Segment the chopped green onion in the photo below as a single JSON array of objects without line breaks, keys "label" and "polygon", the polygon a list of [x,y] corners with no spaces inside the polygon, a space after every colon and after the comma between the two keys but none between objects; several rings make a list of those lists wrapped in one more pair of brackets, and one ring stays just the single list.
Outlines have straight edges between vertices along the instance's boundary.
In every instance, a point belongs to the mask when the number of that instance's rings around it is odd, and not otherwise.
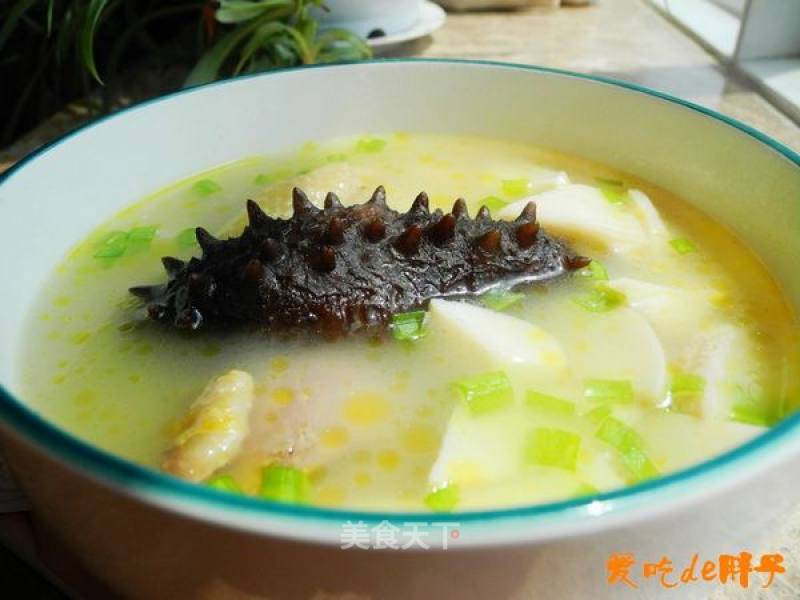
[{"label": "chopped green onion", "polygon": [[581,442],[580,436],[571,432],[557,429],[543,428],[536,428],[530,432],[526,441],[524,452],[525,463],[531,464],[556,467],[572,471],[576,468],[577,458]]},{"label": "chopped green onion", "polygon": [[637,481],[651,478],[658,475],[658,471],[643,450],[644,442],[634,430],[621,421],[613,417],[608,417],[601,424],[595,434],[596,438],[608,444],[619,452],[624,465]]},{"label": "chopped green onion", "polygon": [[525,398],[525,406],[542,412],[564,416],[571,416],[575,414],[576,407],[574,403],[560,398],[533,390],[527,390]]},{"label": "chopped green onion", "polygon": [[524,299],[525,295],[521,293],[517,293],[506,290],[491,290],[480,296],[481,303],[488,308],[498,311],[502,311],[516,304]]},{"label": "chopped green onion", "polygon": [[705,388],[706,382],[703,377],[695,374],[687,373],[674,373],[671,378],[669,387],[670,397],[670,401],[669,410],[687,415],[702,416],[701,405],[702,394]]},{"label": "chopped green onion", "polygon": [[603,186],[599,189],[607,201],[612,204],[619,205],[627,203],[629,199],[627,192],[621,191],[609,186]]},{"label": "chopped green onion", "polygon": [[584,383],[584,397],[588,400],[599,402],[608,403],[626,404],[634,401],[634,390],[631,380],[591,379],[587,379]]},{"label": "chopped green onion", "polygon": [[608,280],[609,278],[608,273],[604,266],[597,260],[592,260],[589,265],[579,271],[578,274],[583,277],[594,280]]},{"label": "chopped green onion", "polygon": [[659,476],[659,471],[641,448],[635,447],[622,453],[622,460],[624,465],[634,477],[636,481],[641,481],[653,478]]},{"label": "chopped green onion", "polygon": [[643,446],[643,442],[637,433],[626,424],[614,417],[607,417],[600,425],[594,436],[620,451],[625,451],[633,447]]},{"label": "chopped green onion", "polygon": [[508,203],[504,200],[496,196],[491,195],[483,198],[478,202],[479,206],[484,206],[492,212],[497,211],[505,207]]},{"label": "chopped green onion", "polygon": [[529,190],[530,182],[528,179],[524,178],[503,180],[501,184],[501,191],[505,196],[513,198],[518,198],[527,194]]},{"label": "chopped green onion", "polygon": [[215,489],[222,491],[234,493],[242,493],[242,489],[232,476],[228,474],[213,475],[209,480],[206,481],[206,485]]},{"label": "chopped green onion", "polygon": [[391,328],[393,336],[396,340],[403,341],[411,341],[419,339],[426,335],[424,324],[426,313],[425,311],[410,311],[412,312],[400,313],[393,315],[392,320]]},{"label": "chopped green onion", "polygon": [[94,257],[99,258],[115,258],[124,254],[127,249],[129,233],[125,231],[112,231],[100,242],[99,249],[95,252]]},{"label": "chopped green onion", "polygon": [[766,427],[770,427],[780,420],[773,410],[768,407],[753,403],[742,402],[732,406],[729,415],[730,419],[737,422],[746,424]]},{"label": "chopped green onion", "polygon": [[196,228],[191,227],[183,230],[179,233],[176,237],[177,244],[181,247],[188,247],[198,245],[196,237]]},{"label": "chopped green onion", "polygon": [[592,312],[607,312],[624,304],[626,300],[626,296],[622,293],[604,284],[596,284],[593,289],[586,293],[572,298],[573,302],[585,310]]},{"label": "chopped green onion", "polygon": [[595,181],[596,181],[602,185],[605,186],[624,187],[625,185],[623,181],[611,178],[599,177],[595,177]]},{"label": "chopped green onion", "polygon": [[672,375],[670,383],[670,390],[671,394],[698,394],[703,392],[705,388],[706,382],[702,376],[690,373],[677,373]]},{"label": "chopped green onion", "polygon": [[211,179],[203,179],[195,182],[192,187],[193,191],[200,197],[206,197],[222,190],[222,187],[215,181]]},{"label": "chopped green onion", "polygon": [[366,137],[357,141],[356,146],[356,151],[367,153],[376,153],[382,151],[386,144],[386,140],[379,138]]},{"label": "chopped green onion", "polygon": [[612,414],[612,410],[609,406],[605,405],[601,405],[594,408],[587,412],[584,416],[591,422],[595,424],[599,424]]},{"label": "chopped green onion", "polygon": [[689,254],[695,252],[697,249],[694,243],[688,239],[684,238],[676,238],[669,241],[670,246],[675,250],[678,254],[683,255]]},{"label": "chopped green onion", "polygon": [[260,185],[265,185],[271,183],[274,179],[274,177],[268,174],[258,174],[253,180],[255,184]]},{"label": "chopped green onion", "polygon": [[118,230],[114,230],[105,236],[99,243],[99,245],[106,246],[114,246],[127,243],[129,233],[125,231]]},{"label": "chopped green onion", "polygon": [[457,485],[452,484],[448,484],[432,491],[425,496],[424,501],[425,505],[435,512],[450,512],[455,508],[459,501],[459,490]]},{"label": "chopped green onion", "polygon": [[585,496],[594,496],[599,494],[600,490],[594,486],[588,483],[583,482],[579,484],[578,488],[575,490],[574,495],[578,497]]},{"label": "chopped green onion", "polygon": [[262,469],[260,496],[265,499],[283,502],[301,503],[307,501],[309,493],[309,481],[305,472],[289,466],[275,465],[269,465]]},{"label": "chopped green onion", "polygon": [[487,373],[473,377],[454,381],[453,385],[459,393],[466,404],[468,409],[473,416],[481,415],[503,409],[513,404],[513,392],[510,380],[503,371]]},{"label": "chopped green onion", "polygon": [[153,240],[159,227],[157,226],[142,226],[140,227],[136,227],[130,230],[128,234],[128,239],[130,242],[143,243],[148,243]]}]

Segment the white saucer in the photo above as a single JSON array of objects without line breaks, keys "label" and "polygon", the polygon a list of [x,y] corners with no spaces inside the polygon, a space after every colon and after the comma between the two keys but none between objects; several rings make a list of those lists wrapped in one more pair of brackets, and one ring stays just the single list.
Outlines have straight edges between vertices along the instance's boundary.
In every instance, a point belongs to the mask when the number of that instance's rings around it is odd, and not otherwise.
[{"label": "white saucer", "polygon": [[376,52],[382,52],[387,50],[391,47],[406,42],[417,39],[430,34],[440,28],[444,23],[446,19],[446,13],[442,7],[429,0],[424,0],[421,2],[419,18],[416,25],[407,30],[389,35],[379,37],[366,40],[369,46]]}]

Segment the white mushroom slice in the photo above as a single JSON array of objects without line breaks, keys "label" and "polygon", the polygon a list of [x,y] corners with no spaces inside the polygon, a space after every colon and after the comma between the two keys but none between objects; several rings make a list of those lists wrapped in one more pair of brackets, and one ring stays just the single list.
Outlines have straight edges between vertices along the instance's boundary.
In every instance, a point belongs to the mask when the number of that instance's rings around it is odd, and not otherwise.
[{"label": "white mushroom slice", "polygon": [[753,389],[760,367],[751,341],[745,329],[731,324],[725,323],[698,337],[689,348],[680,364],[683,371],[704,377],[705,385],[699,410],[701,417],[728,420],[734,403],[739,399],[738,394]]},{"label": "white mushroom slice", "polygon": [[462,404],[458,404],[454,410],[446,429],[438,455],[429,473],[428,480],[431,485],[457,484],[463,488],[470,485],[472,497],[487,484],[511,482],[524,486],[531,474],[522,474],[530,465],[525,462],[525,448],[530,430],[538,427],[562,429],[566,428],[580,435],[584,451],[575,472],[547,468],[536,474],[534,490],[527,490],[537,498],[543,499],[542,493],[548,488],[561,496],[574,493],[580,482],[589,482],[604,489],[622,486],[624,481],[612,466],[613,453],[592,437],[593,426],[583,430],[555,417],[535,412],[524,406],[514,406],[499,412],[475,416]]},{"label": "white mushroom slice", "polygon": [[622,307],[606,313],[590,313],[577,308],[554,312],[547,326],[566,349],[569,368],[578,381],[589,379],[630,380],[638,399],[654,405],[664,400],[667,378],[667,361],[661,342],[647,319],[633,309]]},{"label": "white mushroom slice", "polygon": [[563,368],[565,364],[564,353],[556,339],[538,326],[518,318],[468,303],[435,299],[430,302],[429,324],[433,332],[442,336],[442,343],[470,354],[484,364],[498,367],[517,366],[538,366],[553,369]]},{"label": "white mushroom slice", "polygon": [[652,460],[657,463],[662,470],[669,471],[675,470],[697,462],[698,457],[711,457],[744,442],[765,431],[764,427],[743,424],[726,421],[708,421],[677,413],[665,413],[661,411],[652,411],[641,417],[636,426],[636,430],[645,440]]},{"label": "white mushroom slice", "polygon": [[519,472],[522,467],[523,451],[523,440],[525,436],[525,429],[533,426],[520,417],[525,408],[514,407],[492,414],[483,415],[478,418],[474,417],[463,404],[458,404],[454,410],[444,435],[438,456],[430,471],[429,480],[433,485],[452,483],[463,485],[483,484],[506,479]]},{"label": "white mushroom slice", "polygon": [[598,246],[620,252],[640,247],[648,242],[648,234],[641,222],[629,208],[610,203],[598,188],[580,184],[569,184],[512,203],[499,212],[499,218],[511,219],[516,218],[528,201],[535,201],[537,208],[537,216],[543,227],[550,232],[564,237],[573,242],[589,242]]},{"label": "white mushroom slice", "polygon": [[251,376],[244,371],[233,370],[211,381],[190,408],[183,427],[164,457],[163,464],[164,470],[179,477],[193,481],[202,481],[227,464],[237,455],[249,430],[248,421],[253,402],[254,383]]},{"label": "white mushroom slice", "polygon": [[660,216],[657,210],[647,195],[636,189],[632,189],[628,191],[628,195],[635,207],[638,217],[645,227],[646,231],[651,235],[662,236],[666,235],[668,232],[667,228]]},{"label": "white mushroom slice", "polygon": [[623,293],[626,297],[628,305],[644,315],[659,335],[662,343],[671,356],[683,351],[688,341],[695,337],[709,326],[713,318],[713,307],[711,302],[715,292],[704,290],[691,290],[629,278],[619,278],[609,282],[609,286]]}]

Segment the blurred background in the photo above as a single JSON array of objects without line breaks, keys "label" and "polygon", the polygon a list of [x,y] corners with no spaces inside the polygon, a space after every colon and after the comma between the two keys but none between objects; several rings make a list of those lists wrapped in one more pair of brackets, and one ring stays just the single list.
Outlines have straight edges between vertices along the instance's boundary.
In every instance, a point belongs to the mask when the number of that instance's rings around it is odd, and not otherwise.
[{"label": "blurred background", "polygon": [[0,145],[0,160],[11,162],[38,145],[83,122],[147,98],[189,86],[239,75],[309,64],[404,56],[478,58],[546,65],[618,77],[667,91],[764,124],[767,131],[789,143],[797,143],[796,132],[782,131],[777,121],[800,118],[800,0],[439,0],[287,0],[5,0],[0,3]]}]

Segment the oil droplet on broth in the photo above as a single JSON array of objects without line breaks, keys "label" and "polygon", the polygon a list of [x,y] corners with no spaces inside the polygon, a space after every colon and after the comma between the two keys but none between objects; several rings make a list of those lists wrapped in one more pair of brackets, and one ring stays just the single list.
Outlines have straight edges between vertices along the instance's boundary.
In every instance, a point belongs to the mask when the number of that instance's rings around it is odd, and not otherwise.
[{"label": "oil droplet on broth", "polygon": [[350,396],[345,402],[343,408],[343,416],[350,423],[357,426],[367,426],[385,422],[390,416],[392,407],[390,401],[383,395],[373,392],[362,392]]}]

